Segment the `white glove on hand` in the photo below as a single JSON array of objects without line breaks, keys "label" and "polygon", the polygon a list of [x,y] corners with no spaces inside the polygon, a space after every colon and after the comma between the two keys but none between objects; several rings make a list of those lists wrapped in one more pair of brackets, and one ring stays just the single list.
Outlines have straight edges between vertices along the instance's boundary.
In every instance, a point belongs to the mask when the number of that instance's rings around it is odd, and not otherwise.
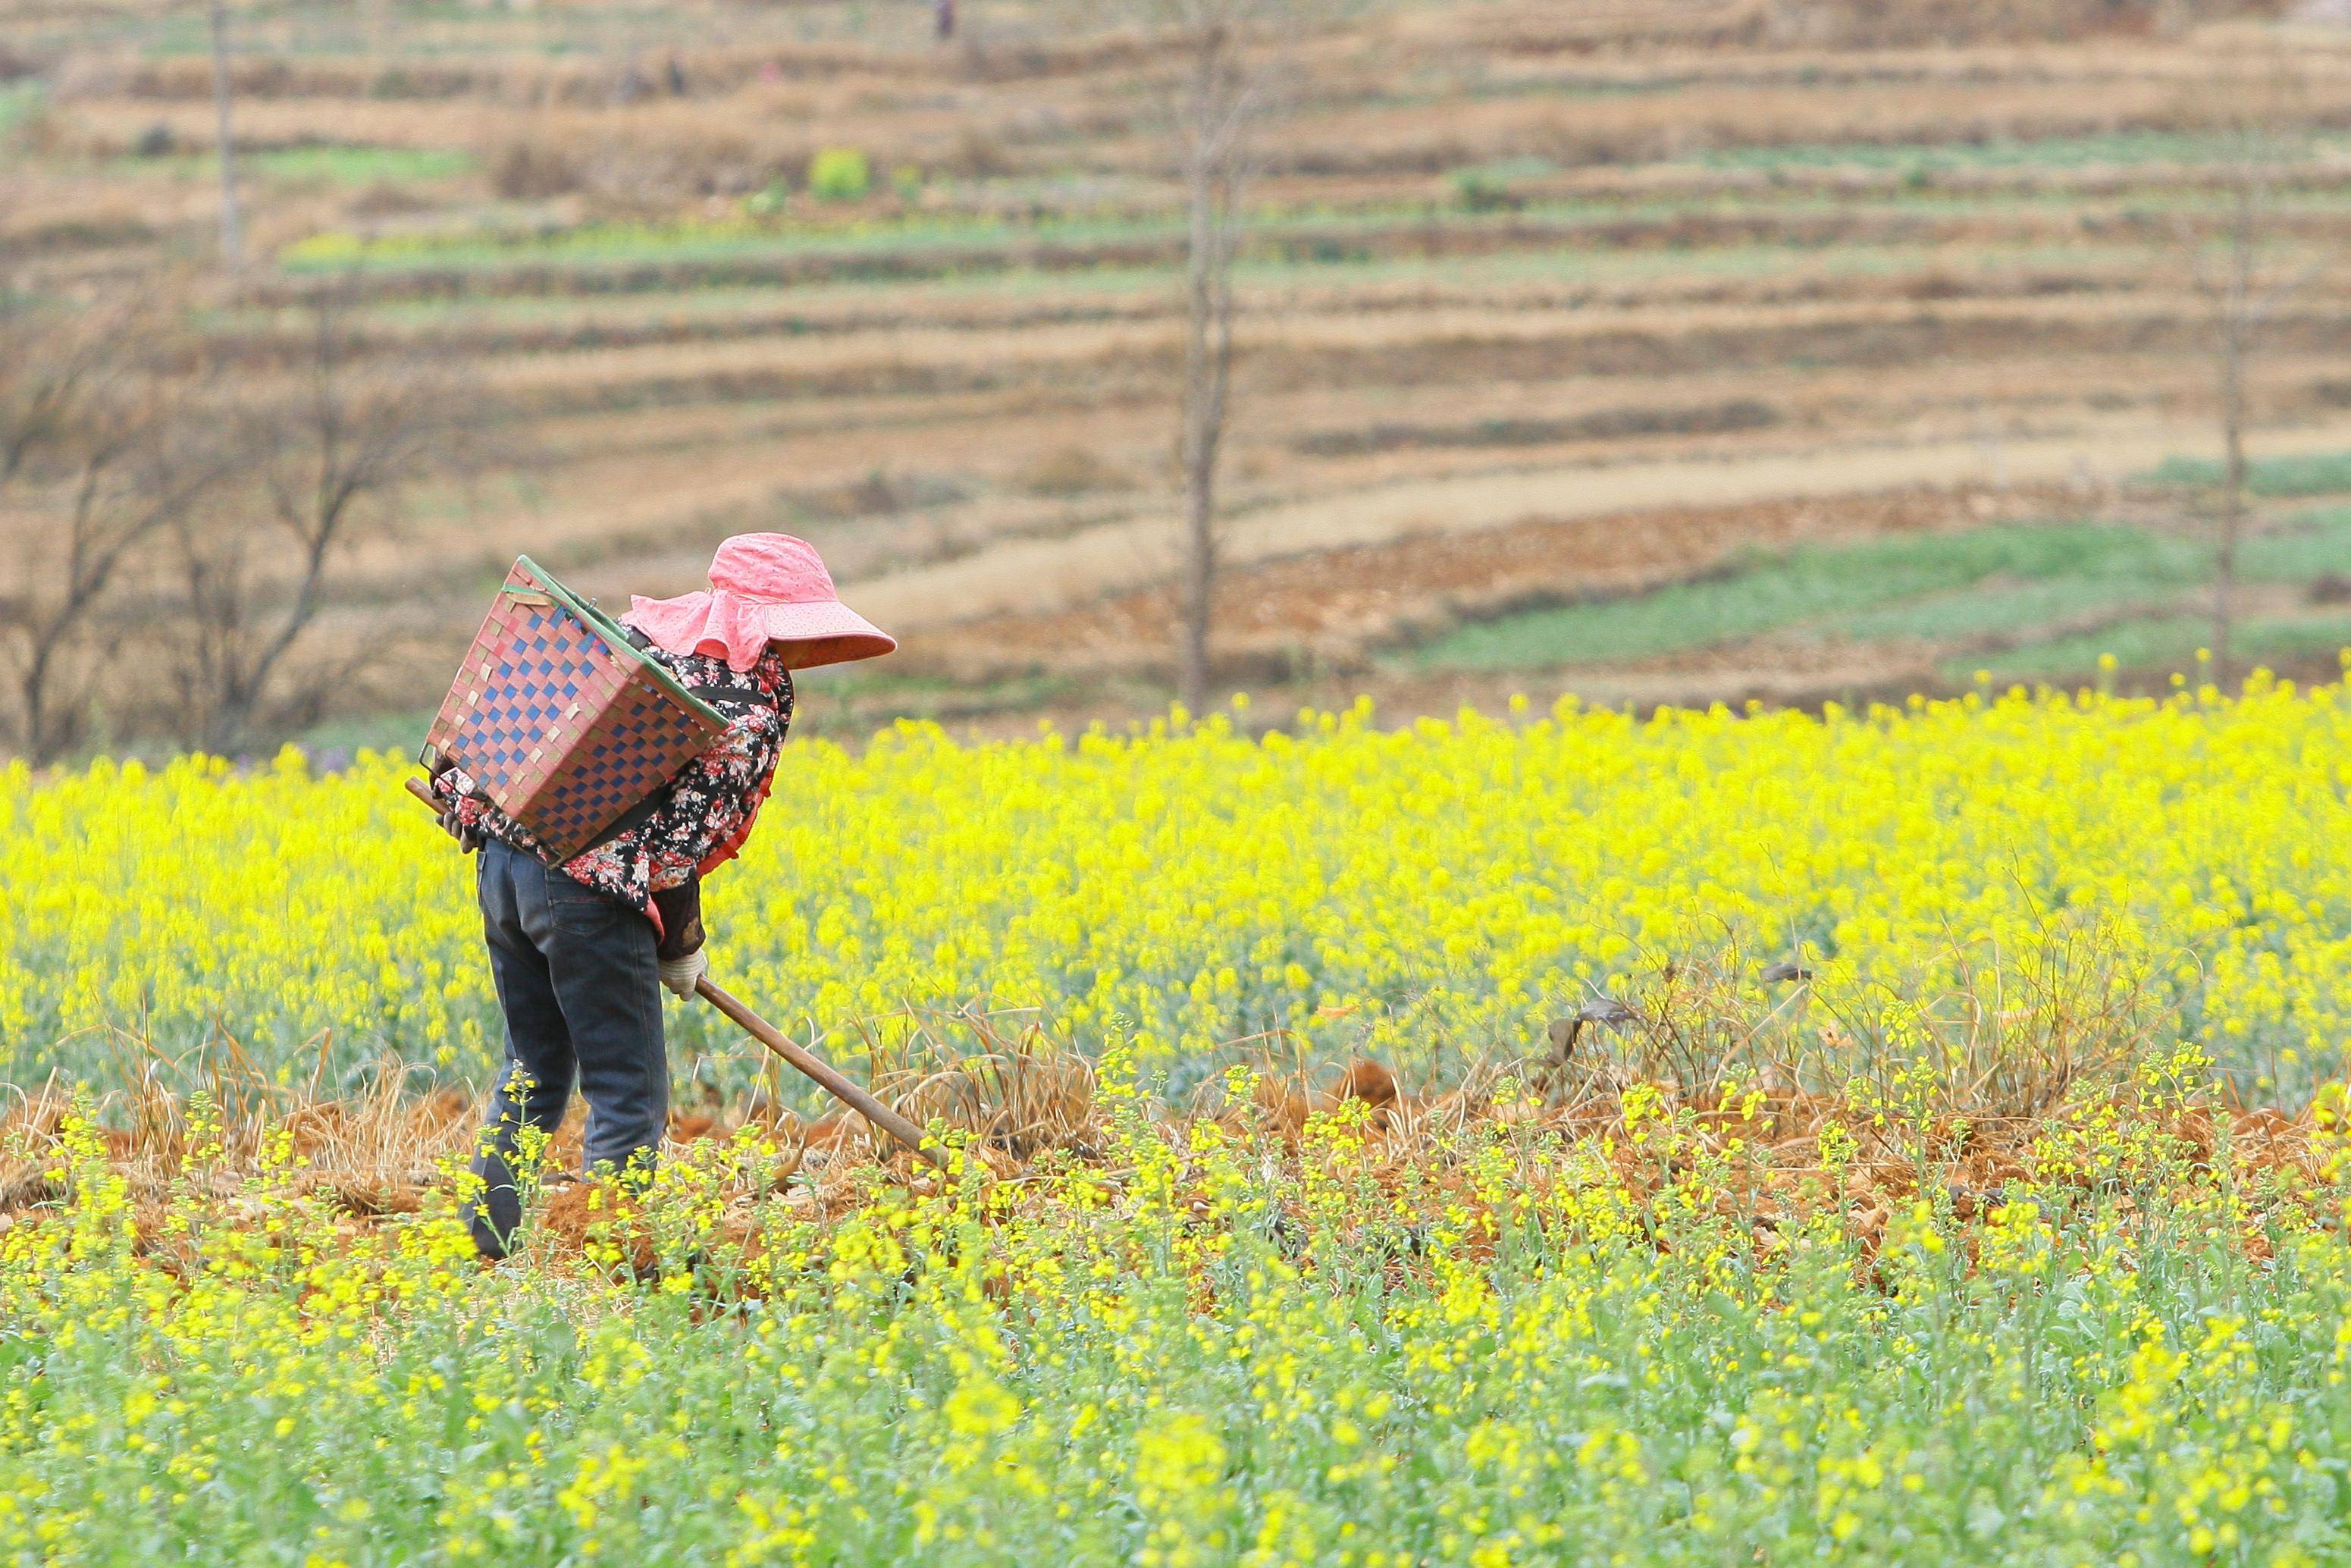
[{"label": "white glove on hand", "polygon": [[659,967],[660,982],[680,998],[689,998],[695,996],[697,982],[708,972],[706,949],[699,948],[678,958],[660,960]]}]

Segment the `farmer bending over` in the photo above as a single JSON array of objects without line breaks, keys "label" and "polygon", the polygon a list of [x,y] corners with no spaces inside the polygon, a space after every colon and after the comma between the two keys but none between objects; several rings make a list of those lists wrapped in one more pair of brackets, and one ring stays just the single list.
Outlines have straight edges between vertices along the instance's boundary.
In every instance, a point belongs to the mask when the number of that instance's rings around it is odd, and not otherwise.
[{"label": "farmer bending over", "polygon": [[883,654],[896,643],[839,601],[828,572],[811,546],[789,536],[761,532],[727,538],[715,554],[708,590],[665,601],[637,597],[622,621],[638,647],[730,721],[722,737],[580,854],[550,869],[528,831],[476,794],[464,771],[450,767],[433,780],[444,827],[468,850],[478,848],[477,894],[506,1030],[507,1065],[489,1107],[482,1152],[473,1166],[485,1189],[470,1218],[476,1244],[487,1258],[503,1258],[521,1217],[511,1160],[521,1124],[552,1133],[563,1120],[575,1074],[588,1105],[584,1155],[590,1168],[649,1169],[666,1128],[668,1081],[659,987],[687,998],[706,968],[699,879],[738,852],[766,796],[794,706],[790,670]]}]

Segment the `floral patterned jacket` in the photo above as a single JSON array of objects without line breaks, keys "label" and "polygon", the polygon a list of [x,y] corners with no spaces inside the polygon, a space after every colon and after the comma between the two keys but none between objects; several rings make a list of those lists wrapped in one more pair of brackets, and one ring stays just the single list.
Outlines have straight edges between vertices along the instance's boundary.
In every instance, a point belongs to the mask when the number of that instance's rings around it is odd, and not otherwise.
[{"label": "floral patterned jacket", "polygon": [[[624,831],[575,856],[558,868],[575,880],[645,912],[661,935],[661,956],[674,958],[702,946],[698,879],[738,852],[767,796],[793,711],[794,693],[789,673],[772,645],[748,672],[736,672],[721,658],[673,653],[640,643],[644,653],[731,721],[726,731],[712,747],[690,762],[653,798],[652,814]],[[474,792],[473,779],[454,767],[433,779],[434,794],[449,805],[460,825],[543,860],[542,847],[524,826]]]}]

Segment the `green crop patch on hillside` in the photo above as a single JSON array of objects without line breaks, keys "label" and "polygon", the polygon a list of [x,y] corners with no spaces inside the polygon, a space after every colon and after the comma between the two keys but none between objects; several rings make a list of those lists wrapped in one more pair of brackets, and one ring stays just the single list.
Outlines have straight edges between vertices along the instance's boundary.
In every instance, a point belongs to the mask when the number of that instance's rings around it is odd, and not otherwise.
[{"label": "green crop patch on hillside", "polygon": [[2196,580],[2189,569],[2189,551],[2165,552],[2165,560],[2129,564],[2110,573],[2069,571],[2041,580],[2021,580],[2004,571],[1959,591],[1899,601],[1858,613],[1823,618],[1786,629],[1814,632],[1861,641],[1945,641],[1995,637],[2022,626],[2058,625],[2131,607],[2171,601]]},{"label": "green crop patch on hillside", "polygon": [[479,164],[475,154],[465,150],[327,145],[271,150],[255,156],[254,164],[264,174],[283,180],[353,183],[446,180],[470,174]]},{"label": "green crop patch on hillside", "polygon": [[[1730,172],[1778,172],[1855,171],[1911,176],[1948,173],[2093,170],[2155,165],[2208,166],[2231,156],[2226,137],[2183,131],[2136,131],[2015,139],[1768,143],[1712,149],[1660,165]],[[1507,198],[1515,185],[1557,177],[1567,171],[1559,163],[1540,156],[1517,156],[1462,166],[1451,174],[1456,190],[1469,206]],[[2328,136],[2304,139],[2298,151],[2311,157],[2351,146],[2351,137]]]},{"label": "green crop patch on hillside", "polygon": [[[2224,137],[2190,132],[2136,131],[2026,139],[1998,138],[1938,141],[1800,143],[1722,149],[1707,152],[1695,160],[1702,166],[1719,169],[1777,170],[1819,167],[1928,172],[2045,168],[2057,169],[2148,163],[2210,163],[2230,156],[2230,144]],[[2312,152],[2345,144],[2343,137],[2309,143]]]},{"label": "green crop patch on hillside", "polygon": [[[1998,527],[1834,546],[1805,546],[1778,556],[1738,561],[1719,575],[1628,597],[1535,610],[1458,628],[1425,647],[1416,657],[1424,666],[1470,669],[1534,668],[1634,660],[1748,638],[1802,625],[1855,635],[1899,635],[1911,625],[1910,601],[1972,588],[1994,579],[2041,584],[2164,584],[2192,580],[2197,562],[2192,549],[2136,528],[2077,522]],[[1997,614],[1996,606],[1952,600],[1929,608],[1958,627]],[[2077,597],[2095,597],[2094,588],[2074,586]]]},{"label": "green crop patch on hillside", "polygon": [[279,264],[296,272],[336,267],[492,267],[532,262],[695,261],[764,255],[860,254],[995,249],[1023,243],[1104,244],[1173,236],[1179,232],[1174,218],[1071,214],[1021,221],[987,215],[878,217],[844,222],[799,223],[747,216],[667,222],[598,223],[543,231],[403,234],[367,237],[343,231],[325,231],[292,244],[280,253]]},{"label": "green crop patch on hillside", "polygon": [[[2215,549],[2210,538],[2117,528],[2110,531],[2140,539],[2139,547],[2106,550],[2075,569],[2030,580],[2003,574],[1956,592],[1906,601],[1825,622],[1819,629],[1855,639],[1920,638],[1933,640],[1993,635],[2035,625],[2053,626],[2137,604],[2158,613],[2192,592],[2200,593],[2211,579]],[[2245,539],[2239,549],[2238,575],[2248,583],[2308,583],[2324,577],[2351,575],[2351,507],[2311,511],[2273,524]]]},{"label": "green crop patch on hillside", "polygon": [[[1962,681],[1980,669],[2000,681],[2044,680],[2058,682],[2087,676],[2108,654],[2123,668],[2144,670],[2168,668],[2193,674],[2200,663],[2199,655],[2211,642],[2213,625],[2210,613],[2165,613],[2122,621],[2114,624],[2032,643],[1980,658],[1947,660],[1940,670],[1947,680]],[[2250,617],[2235,628],[2232,652],[2241,667],[2244,662],[2298,660],[2334,655],[2351,645],[2351,614]]]},{"label": "green crop patch on hillside", "polygon": [[[2248,465],[2247,488],[2253,495],[2273,499],[2351,493],[2351,450],[2254,458]],[[2137,483],[2168,488],[2199,489],[2218,486],[2225,475],[2218,460],[2175,457],[2137,476]]]},{"label": "green crop patch on hillside", "polygon": [[[1424,667],[1490,670],[1621,663],[1782,632],[1864,642],[1981,638],[2092,619],[2152,626],[2210,581],[2215,549],[2209,536],[2088,522],[2011,525],[1836,546],[1804,546],[1782,554],[1735,561],[1717,574],[1636,594],[1523,612],[1458,628],[1425,646],[1415,656]],[[2249,583],[2308,583],[2327,576],[2351,577],[2351,507],[2312,510],[2267,524],[2240,546],[2238,574]],[[2103,649],[2054,634],[2052,669],[2088,667]],[[2158,662],[2197,644],[2164,632],[2147,646]],[[2113,650],[2121,658],[2151,632],[2133,632]],[[2287,628],[2280,628],[2281,650],[2302,649]]]},{"label": "green crop patch on hillside", "polygon": [[2351,506],[2313,509],[2277,520],[2245,540],[2239,549],[2239,572],[2250,580],[2281,582],[2309,581],[2323,576],[2351,573]]},{"label": "green crop patch on hillside", "polygon": [[[598,222],[555,229],[412,232],[369,235],[340,229],[323,230],[284,247],[277,259],[288,270],[437,267],[482,268],[530,264],[683,263],[766,256],[963,256],[976,262],[1045,246],[1071,250],[1179,243],[1182,219],[1175,213],[1070,210],[1016,216],[987,213],[870,213],[841,219],[741,215],[664,221]],[[1259,260],[1376,260],[1371,243],[1405,229],[1418,236],[1435,221],[1451,234],[1499,229],[1515,246],[1536,246],[1604,235],[1608,225],[1676,223],[1694,217],[1726,220],[1748,214],[1777,220],[1863,222],[1877,216],[1995,216],[2036,198],[1917,193],[1863,201],[1769,195],[1729,202],[1719,196],[1554,199],[1496,212],[1435,211],[1425,202],[1260,208],[1249,214],[1247,253]],[[1755,248],[1742,229],[1729,244]]]},{"label": "green crop patch on hillside", "polygon": [[44,93],[40,83],[28,80],[0,86],[0,138],[5,138],[34,115],[44,101]]},{"label": "green crop patch on hillside", "polygon": [[[359,184],[437,182],[464,177],[479,167],[475,155],[465,150],[323,144],[245,152],[238,159],[239,171],[290,184]],[[219,162],[215,153],[196,152],[162,158],[124,157],[113,161],[113,168],[134,172],[167,172],[177,179],[215,179]]]}]

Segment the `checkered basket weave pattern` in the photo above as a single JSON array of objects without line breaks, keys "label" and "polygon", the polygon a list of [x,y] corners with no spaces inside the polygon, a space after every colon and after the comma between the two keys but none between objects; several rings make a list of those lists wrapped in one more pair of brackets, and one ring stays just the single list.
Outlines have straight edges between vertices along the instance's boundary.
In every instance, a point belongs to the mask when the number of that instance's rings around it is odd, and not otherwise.
[{"label": "checkered basket weave pattern", "polygon": [[524,557],[510,571],[429,731],[424,754],[429,766],[444,758],[464,768],[479,790],[534,835],[558,863],[577,853],[718,738],[725,722],[626,643],[617,627]]}]

